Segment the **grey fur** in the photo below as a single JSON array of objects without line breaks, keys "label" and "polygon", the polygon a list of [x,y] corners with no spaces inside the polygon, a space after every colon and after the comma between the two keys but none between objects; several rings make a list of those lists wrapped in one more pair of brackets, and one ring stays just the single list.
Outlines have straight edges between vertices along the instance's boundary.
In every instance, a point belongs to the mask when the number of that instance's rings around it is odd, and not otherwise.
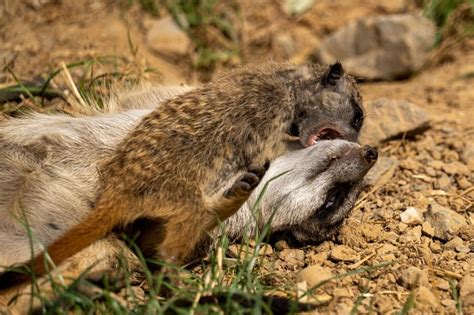
[{"label": "grey fur", "polygon": [[[29,260],[31,256],[28,235],[19,221],[26,219],[36,239],[35,253],[42,252],[41,244],[47,246],[83,219],[91,208],[98,186],[98,175],[97,168],[99,161],[111,155],[115,147],[133,126],[155,106],[165,99],[187,91],[189,87],[168,89],[160,88],[129,93],[110,101],[115,111],[126,110],[113,114],[75,118],[63,115],[50,116],[42,114],[33,114],[26,118],[12,119],[0,125],[0,267]],[[363,185],[362,178],[370,167],[361,158],[359,144],[339,140],[319,142],[312,147],[291,152],[273,162],[262,182],[244,206],[225,222],[226,233],[232,238],[242,237],[244,233],[252,234],[271,217],[272,211],[276,212],[271,224],[273,231],[290,230],[302,242],[319,241],[331,236],[350,211]],[[329,190],[343,182],[350,182],[350,189],[344,199],[342,206],[335,212],[320,218],[318,214],[325,201]],[[250,209],[266,181],[285,171],[289,173],[271,182],[262,202],[259,222],[253,221]]]}]

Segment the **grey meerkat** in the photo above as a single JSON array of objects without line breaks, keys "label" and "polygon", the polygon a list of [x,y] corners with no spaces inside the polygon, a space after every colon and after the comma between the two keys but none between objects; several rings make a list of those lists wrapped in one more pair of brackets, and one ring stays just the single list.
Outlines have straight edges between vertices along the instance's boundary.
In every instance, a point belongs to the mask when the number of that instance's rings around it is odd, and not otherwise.
[{"label": "grey meerkat", "polygon": [[[140,121],[117,147],[113,155],[101,167],[100,190],[93,209],[87,217],[48,247],[48,255],[58,264],[117,227],[126,225],[145,218],[149,223],[141,232],[139,245],[145,255],[181,265],[185,261],[206,233],[238,210],[264,175],[268,162],[285,153],[288,136],[297,136],[303,146],[313,145],[319,138],[338,137],[355,141],[362,122],[361,99],[354,80],[344,73],[341,65],[337,63],[325,69],[315,65],[298,66],[283,64],[273,64],[262,67],[248,67],[233,71],[215,81],[166,101]],[[0,276],[1,289],[27,281],[28,277],[9,271]],[[40,254],[31,264],[37,274],[44,273],[43,258]]]},{"label": "grey meerkat", "polygon": [[[288,231],[302,242],[317,242],[330,238],[338,229],[351,210],[360,191],[364,185],[363,177],[373,164],[377,156],[375,150],[342,140],[318,141],[314,146],[290,152],[275,160],[247,202],[232,216],[224,222],[224,230],[231,239],[254,236],[256,231],[268,222],[272,231]],[[58,228],[65,230],[72,219],[79,214],[83,216],[91,210],[86,201],[93,196],[98,183],[98,174],[94,167],[98,163],[97,156],[104,154],[104,143],[112,148],[118,140],[116,135],[126,133],[123,126],[130,123],[138,111],[92,119],[36,115],[30,119],[20,119],[20,133],[31,133],[41,126],[44,133],[54,132],[57,142],[48,148],[48,158],[42,160],[41,165],[32,165],[29,160],[20,159],[24,152],[10,152],[17,155],[17,161],[7,160],[0,154],[0,174],[4,175],[6,169],[15,169],[25,177],[31,175],[22,171],[20,160],[29,168],[35,167],[33,184],[23,188],[20,199],[28,215],[31,230],[41,232],[44,240],[53,241]],[[113,272],[120,266],[119,258],[127,257],[128,275],[140,270],[140,262],[117,237],[112,234],[101,239],[72,257],[58,267],[64,279],[75,279],[93,265],[92,276]],[[4,241],[0,246],[3,260],[22,257],[26,260],[30,252],[28,235],[24,231],[21,239],[11,237],[16,232],[5,230],[5,221],[0,226],[5,236]],[[20,295],[9,308],[25,314],[31,305],[29,295]],[[283,173],[286,174],[272,181],[263,197],[259,209],[252,211],[252,207],[267,181]],[[210,243],[203,241],[194,248],[197,255],[208,251]],[[0,296],[0,305],[7,305],[9,300],[21,292],[12,292],[8,295]],[[43,296],[52,290],[47,282],[39,281]],[[210,241],[219,239],[220,229],[216,229],[209,234]],[[0,212],[8,211],[3,203]],[[96,131],[91,135],[83,130]],[[13,128],[8,132],[18,133]],[[24,292],[28,292],[29,288],[23,288]],[[4,198],[11,200],[14,196]],[[0,134],[5,135],[5,129]],[[104,135],[103,130],[109,130]],[[91,166],[89,161],[95,161]]]},{"label": "grey meerkat", "polygon": [[[153,87],[125,93],[115,101],[105,101],[110,112],[125,110],[119,113],[77,118],[64,115],[32,114],[0,124],[0,166],[0,248],[0,267],[26,261],[31,255],[29,235],[17,220],[24,214],[35,239],[35,252],[41,251],[38,244],[49,245],[68,229],[79,222],[89,211],[99,182],[97,166],[101,160],[113,154],[114,149],[139,120],[151,111],[150,106],[154,107],[165,99],[190,90],[190,87]],[[374,153],[353,143],[338,140],[317,142],[313,147],[302,150],[296,145],[291,145],[288,153],[275,160],[251,196],[238,212],[224,221],[224,229],[229,238],[252,237],[268,220],[272,232],[287,231],[303,242],[319,242],[329,238],[338,231],[339,227],[352,208],[357,196],[364,185],[362,178],[373,162]],[[127,257],[128,275],[141,270],[139,259],[113,234],[99,240],[58,266],[67,284],[92,266],[89,277],[111,272],[120,266],[119,258]],[[25,314],[32,305],[28,293],[31,288],[25,287],[20,291],[0,296],[0,311],[2,305],[11,313]],[[266,181],[287,171],[285,176],[272,181],[262,199],[257,213],[250,211]],[[55,296],[48,282],[41,279],[38,283],[43,296]],[[196,254],[204,254],[209,248],[210,242],[202,242],[196,246]],[[210,241],[218,239],[219,230],[214,230],[210,235]],[[17,297],[12,305],[8,303],[13,296]]]}]

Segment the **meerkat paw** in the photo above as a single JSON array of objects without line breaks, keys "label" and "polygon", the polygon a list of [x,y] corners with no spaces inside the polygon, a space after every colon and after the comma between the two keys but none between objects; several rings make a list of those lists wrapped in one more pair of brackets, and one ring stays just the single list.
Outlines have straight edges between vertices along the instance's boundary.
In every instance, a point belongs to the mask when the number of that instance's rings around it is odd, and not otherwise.
[{"label": "meerkat paw", "polygon": [[251,194],[255,187],[257,187],[261,180],[264,176],[269,166],[269,161],[262,166],[252,165],[248,168],[247,172],[240,176],[234,184],[228,189],[224,193],[224,197],[229,198],[247,198]]}]

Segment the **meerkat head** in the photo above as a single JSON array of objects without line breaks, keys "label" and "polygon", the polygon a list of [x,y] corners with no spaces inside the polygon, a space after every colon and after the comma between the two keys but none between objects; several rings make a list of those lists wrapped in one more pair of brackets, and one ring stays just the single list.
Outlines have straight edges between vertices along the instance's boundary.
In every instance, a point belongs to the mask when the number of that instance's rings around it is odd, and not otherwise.
[{"label": "meerkat head", "polygon": [[312,209],[307,209],[307,217],[291,229],[292,235],[299,241],[304,243],[319,242],[330,238],[337,233],[344,220],[352,210],[361,191],[367,185],[363,178],[366,174],[375,163],[378,157],[377,150],[369,146],[361,146],[355,143],[338,140],[332,141],[322,141],[317,145],[326,146],[330,152],[324,163],[316,163],[306,176],[305,180],[307,185],[318,186],[314,191],[316,195],[319,194],[318,198],[318,202],[314,201]]},{"label": "meerkat head", "polygon": [[343,139],[355,142],[363,123],[364,115],[361,96],[355,80],[344,72],[343,66],[339,62],[324,68],[319,65],[307,65],[296,67],[285,73],[287,85],[289,89],[292,100],[295,104],[294,120],[288,132],[291,136],[298,137],[301,144],[305,147],[315,144],[318,140],[337,139]]},{"label": "meerkat head", "polygon": [[[262,200],[262,225],[271,218],[271,227],[273,232],[286,231],[292,234],[298,241],[306,243],[320,242],[329,238],[337,232],[339,227],[352,210],[358,196],[365,185],[364,177],[377,160],[378,154],[376,150],[368,146],[362,146],[356,143],[337,139],[328,141],[319,141],[311,147],[290,152],[280,157],[273,162],[262,182],[272,178],[275,178],[268,186]],[[276,178],[279,174],[284,174],[280,177]],[[257,188],[256,195],[260,192]]]}]

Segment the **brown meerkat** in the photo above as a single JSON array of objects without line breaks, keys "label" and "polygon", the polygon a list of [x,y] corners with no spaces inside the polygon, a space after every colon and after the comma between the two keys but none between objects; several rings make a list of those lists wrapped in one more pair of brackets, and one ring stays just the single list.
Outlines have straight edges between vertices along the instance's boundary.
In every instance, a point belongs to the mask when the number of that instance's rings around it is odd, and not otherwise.
[{"label": "brown meerkat", "polygon": [[[129,224],[139,219],[147,219],[147,230],[141,231],[141,248],[147,256],[162,259],[170,263],[182,264],[205,234],[240,208],[264,175],[269,162],[286,152],[288,136],[297,136],[303,146],[310,146],[321,138],[342,138],[355,141],[362,122],[361,99],[354,80],[344,73],[341,65],[337,63],[324,70],[318,65],[293,66],[273,64],[256,68],[248,67],[233,71],[215,81],[165,102],[142,120],[118,146],[115,153],[102,167],[100,189],[94,208],[84,220],[47,248],[54,263],[58,264],[105,235],[115,227]],[[29,278],[14,272],[6,272],[0,276],[0,289],[7,288],[19,281],[23,282]],[[44,257],[40,255],[29,264],[38,275],[44,272]]]}]

